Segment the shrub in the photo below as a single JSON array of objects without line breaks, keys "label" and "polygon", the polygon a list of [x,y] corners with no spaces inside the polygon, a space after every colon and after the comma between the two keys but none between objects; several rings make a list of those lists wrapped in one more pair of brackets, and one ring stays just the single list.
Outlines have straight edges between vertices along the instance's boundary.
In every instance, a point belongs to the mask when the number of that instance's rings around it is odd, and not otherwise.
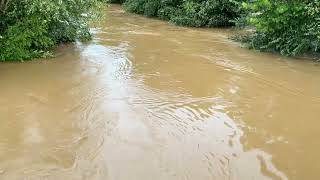
[{"label": "shrub", "polygon": [[265,51],[277,51],[284,55],[295,55],[307,52],[319,52],[320,42],[320,0],[298,0],[294,1],[278,0],[257,0],[252,3],[244,3],[244,7],[250,12],[247,21],[249,25],[253,26],[254,32],[245,36],[246,37],[241,40],[247,43],[249,47]]},{"label": "shrub", "polygon": [[172,19],[175,17],[175,13],[176,13],[178,9],[172,6],[166,6],[164,7],[159,9],[158,12],[157,17],[163,20],[171,21],[169,20]]},{"label": "shrub", "polygon": [[139,14],[144,14],[144,5],[146,4],[147,0],[128,0],[124,3],[124,7],[127,11]]},{"label": "shrub", "polygon": [[200,4],[192,1],[185,1],[180,7],[176,14],[176,15],[171,18],[171,21],[178,25],[187,26],[201,27],[205,25],[205,22],[200,18],[198,14],[200,10],[201,6]]},{"label": "shrub", "polygon": [[138,14],[142,14],[146,16],[152,17],[157,16],[158,11],[160,8],[160,1],[158,0],[127,0],[124,4],[125,9],[130,12],[133,12]]},{"label": "shrub", "polygon": [[158,13],[156,16],[161,19],[164,20],[170,21],[172,19],[178,14],[179,9],[183,3],[183,0],[161,0],[160,3],[161,4],[159,8]]},{"label": "shrub", "polygon": [[178,25],[186,26],[199,27],[213,27],[230,26],[234,25],[233,19],[234,20],[240,16],[241,10],[241,3],[237,0],[128,0],[124,2],[124,7],[127,11],[140,14],[143,14],[147,16],[157,17],[161,19],[170,21]]},{"label": "shrub", "polygon": [[157,15],[158,13],[159,7],[160,9],[160,1],[158,0],[150,0],[145,3],[143,9],[144,7],[144,15],[146,16],[153,17]]},{"label": "shrub", "polygon": [[71,42],[80,39],[89,39],[90,35],[88,26],[88,22],[94,18],[98,17],[98,15],[101,0],[29,0],[0,0],[0,61],[19,60],[29,60],[29,59],[41,57],[48,54],[48,50],[56,44],[63,42]]},{"label": "shrub", "polygon": [[206,0],[204,1],[185,1],[182,6],[180,13],[175,17],[171,20],[174,22],[181,25],[201,27],[218,27],[233,26],[234,24],[233,20],[241,16],[241,5],[238,1],[232,0]]}]

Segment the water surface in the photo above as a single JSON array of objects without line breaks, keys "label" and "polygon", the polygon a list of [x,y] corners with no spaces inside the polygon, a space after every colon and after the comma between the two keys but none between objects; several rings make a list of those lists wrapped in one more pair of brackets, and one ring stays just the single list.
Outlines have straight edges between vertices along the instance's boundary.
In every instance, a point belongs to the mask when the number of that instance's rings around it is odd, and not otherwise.
[{"label": "water surface", "polygon": [[195,29],[179,27],[160,21],[124,13],[117,5],[107,9],[107,19],[93,29],[94,37],[93,41],[86,43],[79,43],[59,47],[55,58],[22,63],[12,63],[0,64],[0,179],[16,180],[20,179],[117,180],[256,180],[278,179],[285,180],[317,179],[320,175],[320,120],[320,67],[311,61],[285,58],[275,55],[247,50],[228,40],[229,31],[216,29]]}]

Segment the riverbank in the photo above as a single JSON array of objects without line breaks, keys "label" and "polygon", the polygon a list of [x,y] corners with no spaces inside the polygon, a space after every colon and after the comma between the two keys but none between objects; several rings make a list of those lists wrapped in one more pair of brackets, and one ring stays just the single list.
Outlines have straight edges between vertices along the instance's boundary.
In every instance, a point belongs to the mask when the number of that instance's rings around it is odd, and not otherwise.
[{"label": "riverbank", "polygon": [[155,0],[146,0],[142,1],[136,0],[113,0],[110,2],[121,2],[126,11],[143,15],[150,17],[154,17],[171,22],[177,25],[192,27],[220,27],[235,26],[238,28],[249,27],[254,30],[244,35],[240,33],[236,39],[247,47],[256,50],[270,52],[276,52],[286,56],[295,56],[319,54],[320,40],[319,28],[320,18],[318,11],[320,4],[319,0],[313,1],[301,1],[293,3],[289,3],[285,1],[267,0],[259,0],[251,2],[240,0],[225,1],[211,0],[197,1],[193,0],[179,1],[170,1],[162,2]]},{"label": "riverbank", "polygon": [[200,180],[217,179],[222,180],[257,179],[261,180],[278,179],[285,180],[318,179],[320,166],[314,159],[320,159],[319,125],[320,93],[320,69],[309,61],[297,60],[268,53],[260,53],[242,48],[226,38],[228,34],[225,30],[178,27],[166,22],[126,13],[118,6],[111,6],[105,12],[107,18],[93,29],[93,40],[85,43],[78,42],[58,48],[53,58],[21,63],[0,63],[1,96],[0,104],[0,179],[18,180],[23,179],[36,179],[145,180],[172,180],[183,179]]},{"label": "riverbank", "polygon": [[[204,28],[215,27],[248,27],[254,30],[244,35],[240,34],[235,39],[241,42],[243,47],[265,52],[275,52],[285,56],[298,57],[302,55],[313,56],[313,54],[319,54],[320,40],[320,14],[318,11],[320,8],[320,4],[319,0],[311,1],[298,1],[290,4],[286,1],[268,0],[260,0],[248,2],[244,0],[232,0],[228,1],[214,0],[168,0],[164,1],[154,0],[110,0],[112,2],[123,3],[123,6],[126,11],[150,17],[158,18],[172,23],[181,26]],[[71,42],[91,40],[91,36],[89,23],[100,18],[102,10],[106,3],[110,1],[100,0],[84,1],[80,4],[73,0],[67,3],[63,1],[54,2],[49,0],[29,2],[17,0],[2,0],[0,6],[0,56],[0,61],[22,61],[53,56],[51,50],[58,44]]]}]

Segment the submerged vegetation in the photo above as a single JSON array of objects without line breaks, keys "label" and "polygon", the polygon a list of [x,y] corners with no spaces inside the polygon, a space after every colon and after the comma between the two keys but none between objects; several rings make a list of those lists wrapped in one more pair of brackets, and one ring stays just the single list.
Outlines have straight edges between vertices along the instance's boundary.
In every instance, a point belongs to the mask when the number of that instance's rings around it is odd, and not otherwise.
[{"label": "submerged vegetation", "polygon": [[[235,39],[240,41],[248,47],[258,50],[279,52],[284,55],[297,55],[305,53],[319,53],[320,49],[320,0],[202,0],[109,0],[112,3],[119,3],[123,4],[124,9],[130,12],[169,21],[177,25],[195,27],[227,27],[231,26],[244,28]],[[21,60],[26,60],[50,55],[50,49],[57,44],[64,42],[72,42],[78,40],[83,40],[90,39],[90,35],[88,23],[99,16],[101,4],[107,2],[108,0],[0,0],[0,61]]]},{"label": "submerged vegetation", "polygon": [[0,61],[21,60],[26,60],[50,55],[49,50],[55,45],[62,42],[71,42],[77,40],[89,39],[90,35],[88,26],[88,22],[99,15],[99,11],[101,0],[21,0],[0,0]]}]

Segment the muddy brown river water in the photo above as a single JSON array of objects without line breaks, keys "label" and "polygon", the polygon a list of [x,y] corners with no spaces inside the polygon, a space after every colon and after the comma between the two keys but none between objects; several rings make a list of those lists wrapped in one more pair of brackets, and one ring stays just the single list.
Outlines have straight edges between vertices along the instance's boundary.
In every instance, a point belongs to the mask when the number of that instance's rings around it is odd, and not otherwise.
[{"label": "muddy brown river water", "polygon": [[46,179],[89,180],[262,180],[266,179],[318,180],[320,175],[320,67],[311,61],[285,58],[275,55],[247,50],[228,40],[228,30],[210,29],[195,29],[179,27],[160,21],[125,13],[117,6],[112,6],[107,11],[107,18],[98,27],[93,29],[94,39],[90,42],[58,47],[55,58],[21,63],[12,63],[0,64],[0,180],[42,180]]}]

